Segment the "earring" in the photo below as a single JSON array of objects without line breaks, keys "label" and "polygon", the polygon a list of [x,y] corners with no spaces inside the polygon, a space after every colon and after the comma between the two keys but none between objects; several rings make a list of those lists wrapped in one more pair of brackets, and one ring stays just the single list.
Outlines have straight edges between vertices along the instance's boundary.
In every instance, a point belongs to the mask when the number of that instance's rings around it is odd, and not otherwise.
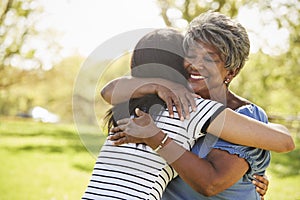
[{"label": "earring", "polygon": [[230,83],[228,77],[225,81],[224,79],[224,83],[227,87],[229,84]]}]

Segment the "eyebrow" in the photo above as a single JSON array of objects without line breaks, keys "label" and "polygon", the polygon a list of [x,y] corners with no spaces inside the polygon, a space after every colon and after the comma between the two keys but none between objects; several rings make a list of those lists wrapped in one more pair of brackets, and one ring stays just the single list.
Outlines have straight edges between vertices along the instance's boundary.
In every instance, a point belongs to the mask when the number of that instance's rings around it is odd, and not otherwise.
[{"label": "eyebrow", "polygon": [[211,55],[212,56],[218,56],[220,55],[215,52],[208,52],[207,50],[207,54]]}]

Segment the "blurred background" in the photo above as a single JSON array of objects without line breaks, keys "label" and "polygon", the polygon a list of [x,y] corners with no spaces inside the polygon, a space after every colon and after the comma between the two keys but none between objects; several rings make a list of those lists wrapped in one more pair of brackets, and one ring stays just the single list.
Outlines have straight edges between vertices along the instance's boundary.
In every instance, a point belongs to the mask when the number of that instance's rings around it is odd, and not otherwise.
[{"label": "blurred background", "polygon": [[[105,137],[102,133],[103,115],[109,107],[99,96],[99,89],[107,82],[126,73],[129,69],[130,49],[124,51],[124,55],[113,59],[107,59],[94,63],[94,67],[110,65],[105,74],[93,81],[89,80],[85,82],[85,88],[93,88],[95,80],[98,86],[91,99],[83,92],[76,93],[76,97],[84,104],[89,103],[95,105],[95,112],[82,112],[82,117],[88,120],[81,136],[73,122],[72,102],[74,86],[78,72],[86,59],[101,44],[118,34],[135,29],[150,28],[175,27],[184,32],[189,22],[199,14],[210,9],[218,11],[237,19],[247,29],[251,42],[251,55],[240,75],[232,81],[231,90],[261,106],[268,114],[270,121],[285,124],[291,131],[297,145],[299,144],[300,130],[300,2],[296,0],[226,0],[130,0],[126,1],[116,0],[0,0],[0,175],[0,200],[23,199],[80,199],[90,178],[95,158]],[[296,145],[296,151],[284,154],[273,153],[272,163],[268,171],[270,184],[266,199],[300,199],[300,148]],[[96,111],[97,120],[93,120]],[[87,144],[93,148],[86,149]]]}]

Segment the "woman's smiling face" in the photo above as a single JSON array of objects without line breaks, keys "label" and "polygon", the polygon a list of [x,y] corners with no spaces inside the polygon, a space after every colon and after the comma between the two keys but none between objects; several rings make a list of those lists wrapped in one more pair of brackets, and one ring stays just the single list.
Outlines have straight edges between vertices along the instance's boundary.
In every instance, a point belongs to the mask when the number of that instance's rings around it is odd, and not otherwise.
[{"label": "woman's smiling face", "polygon": [[219,88],[223,86],[223,83],[228,72],[225,68],[225,63],[221,58],[219,53],[214,47],[198,42],[196,42],[194,46],[190,47],[186,53],[185,57],[186,55],[184,66],[187,71],[189,75],[189,79],[188,80],[195,93],[196,93],[205,98],[210,98],[210,93]]}]

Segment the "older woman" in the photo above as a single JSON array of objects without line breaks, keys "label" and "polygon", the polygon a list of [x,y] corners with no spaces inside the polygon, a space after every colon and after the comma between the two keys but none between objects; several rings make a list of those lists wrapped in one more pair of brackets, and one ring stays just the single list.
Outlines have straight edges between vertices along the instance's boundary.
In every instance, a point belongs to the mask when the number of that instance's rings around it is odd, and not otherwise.
[{"label": "older woman", "polygon": [[[244,28],[238,23],[219,13],[212,12],[208,12],[193,20],[186,35],[184,45],[186,52],[187,60],[185,67],[189,74],[189,81],[195,92],[203,97],[218,101],[224,104],[229,108],[260,121],[267,123],[267,118],[263,110],[257,106],[231,92],[228,88],[229,83],[238,73],[244,65],[249,53],[249,42],[247,34]],[[224,141],[215,137],[207,135],[205,139],[200,139],[193,148],[193,155],[189,152],[184,153],[180,158],[171,164],[179,174],[180,178],[175,179],[167,188],[164,199],[184,199],[188,198],[197,199],[206,199],[206,196],[214,196],[208,199],[256,199],[260,198],[252,183],[254,173],[263,174],[269,162],[269,152],[259,149],[236,145]],[[172,94],[171,98],[179,108],[178,113],[179,118],[183,115],[189,116],[188,107],[188,103],[193,104],[192,99],[186,97],[189,92],[181,89],[176,95],[180,95],[178,99],[174,95],[174,88],[179,89],[178,85],[169,83],[171,90],[165,87],[157,87],[159,80],[154,84],[146,83],[132,94],[140,97],[146,93],[156,93],[170,105],[170,98],[162,91],[167,91]],[[127,127],[133,126],[134,121],[125,120],[120,129],[115,127],[115,131],[124,130],[124,133],[118,134],[111,139],[117,139],[117,144],[129,142],[139,142],[142,141],[130,136],[135,132]],[[112,90],[115,86],[117,82],[113,82],[104,89],[102,93],[104,98],[108,101],[113,103],[123,99],[125,94],[116,92],[112,99]],[[159,144],[159,141],[154,142],[152,137],[141,140],[147,144]],[[195,154],[208,160],[210,164],[213,168],[201,164],[202,160],[198,157]],[[122,81],[134,85],[143,81],[130,79],[132,80],[122,80]],[[261,144],[259,147],[268,149],[268,144]],[[179,99],[180,99],[183,105],[181,110]],[[143,115],[140,121],[147,118]],[[168,156],[169,154],[162,153],[162,156]],[[150,130],[143,129],[139,129],[148,132]],[[168,138],[166,145],[170,142]],[[164,151],[168,153],[168,148]]]}]

